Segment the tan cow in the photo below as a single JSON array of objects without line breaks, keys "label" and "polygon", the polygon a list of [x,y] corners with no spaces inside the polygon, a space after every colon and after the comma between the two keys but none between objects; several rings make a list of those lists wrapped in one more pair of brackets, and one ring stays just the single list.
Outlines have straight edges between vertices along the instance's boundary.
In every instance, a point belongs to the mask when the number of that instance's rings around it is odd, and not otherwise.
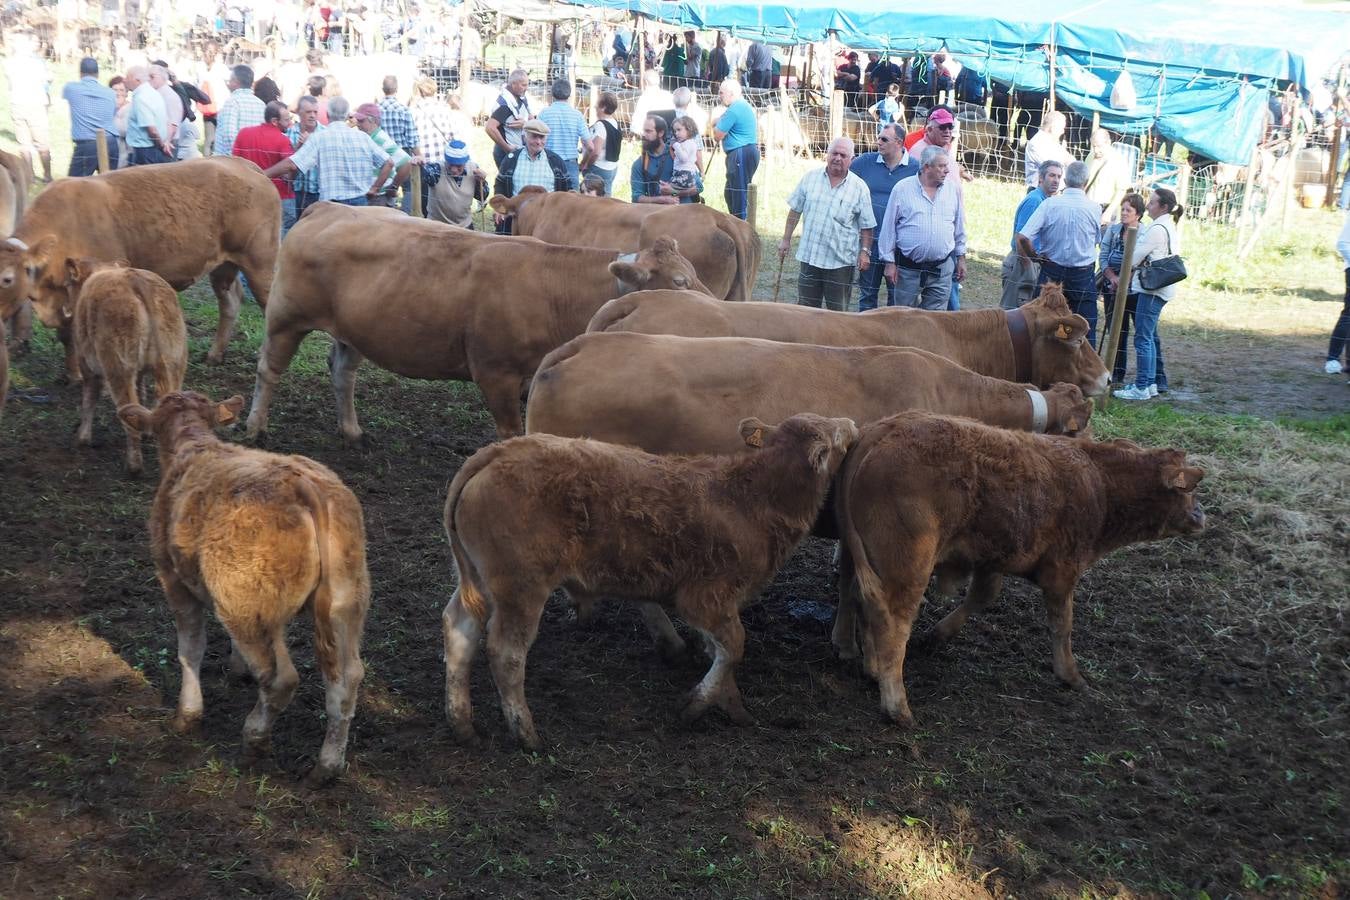
[{"label": "tan cow", "polygon": [[153,412],[139,405],[122,406],[118,414],[132,427],[157,437],[162,478],[149,517],[152,556],[176,623],[182,681],[174,729],[183,733],[198,727],[204,711],[199,672],[206,645],[206,612],[212,609],[258,683],[258,698],[243,727],[244,759],[249,763],[267,752],[273,722],[291,701],[300,679],[287,651],[286,626],[304,609],[313,616],[316,659],[326,685],[327,732],[317,762],[306,780],[312,785],[324,784],[342,772],[350,727],[364,670],[359,649],[370,598],[362,510],[354,495],[331,470],[305,457],[276,455],[219,441],[212,428],[233,422],[244,404],[239,396],[218,404],[195,392],[164,395]]},{"label": "tan cow", "polygon": [[515,197],[494,196],[488,201],[496,211],[513,216],[513,234],[536,237],[552,244],[603,247],[630,252],[653,247],[660,237],[674,238],[713,296],[726,300],[749,300],[760,264],[760,240],[748,223],[702,204],[660,205],[627,203],[614,198],[596,198],[568,192],[548,192],[527,186]]},{"label": "tan cow", "polygon": [[622,331],[702,337],[753,337],[777,341],[835,346],[913,346],[944,356],[976,372],[1010,381],[1033,383],[1044,389],[1057,382],[1076,384],[1089,396],[1105,392],[1110,374],[1086,338],[1087,320],[1070,312],[1059,286],[1047,285],[1040,298],[1014,311],[993,310],[931,311],[891,307],[860,314],[815,309],[794,304],[764,303],[723,304],[698,295],[645,291],[624,296],[604,305],[588,327],[588,331]]},{"label": "tan cow", "polygon": [[579,337],[545,357],[536,373],[527,408],[527,432],[584,437],[637,446],[654,453],[736,453],[735,423],[750,415],[775,423],[801,411],[849,418],[862,425],[903,410],[916,408],[976,418],[994,425],[1016,429],[1075,433],[1087,426],[1092,407],[1076,386],[1061,383],[1046,391],[977,374],[949,360],[923,350],[899,347],[829,347],[741,338],[700,339],[661,335],[593,333]]},{"label": "tan cow", "polygon": [[[187,332],[176,292],[160,277],[148,271],[86,260],[67,261],[69,302],[62,310],[63,317],[73,320],[74,339],[83,380],[83,398],[77,444],[84,446],[91,444],[94,410],[105,380],[115,407],[141,403],[138,382],[142,375],[153,375],[157,398],[181,389],[187,366]],[[137,474],[142,470],[141,431],[122,422],[126,433],[126,462],[128,473]]]},{"label": "tan cow", "polygon": [[[34,179],[30,165],[23,157],[0,150],[0,237],[10,236],[22,219]],[[7,397],[8,373],[8,356],[7,339],[12,339],[16,347],[23,350],[31,339],[32,323],[32,305],[25,302],[16,310],[0,319],[0,417]]]},{"label": "tan cow", "polygon": [[[130,265],[154,272],[179,291],[208,272],[221,309],[216,339],[207,359],[218,363],[233,331],[243,293],[236,276],[242,269],[259,304],[266,306],[280,231],[280,202],[274,187],[254,164],[235,157],[215,157],[165,165],[139,166],[91,177],[60,179],[44,190],[32,203],[13,237],[0,243],[0,318],[10,315],[26,300],[31,300],[42,323],[61,331],[60,309],[66,301],[66,259],[128,260]],[[72,348],[67,342],[67,368],[72,379],[79,380]]]},{"label": "tan cow", "polygon": [[652,286],[705,290],[673,239],[665,238],[635,255],[594,248],[553,246],[531,238],[489,236],[383,209],[358,209],[322,202],[311,207],[287,236],[281,251],[273,300],[266,311],[267,333],[260,354],[254,402],[247,424],[250,437],[265,431],[272,392],[306,333],[322,329],[335,339],[329,365],[337,397],[341,433],[350,443],[361,439],[353,398],[355,369],[366,356],[379,367],[412,378],[474,381],[480,388],[502,438],[521,432],[520,401],[543,355],[580,333],[602,303],[627,291]]},{"label": "tan cow", "polygon": [[470,666],[485,624],[494,679],[512,735],[532,750],[541,746],[524,694],[525,661],[550,591],[561,586],[574,596],[605,595],[668,605],[706,636],[715,660],[681,715],[691,722],[715,704],[738,724],[749,720],[733,676],[745,643],[739,611],[776,572],[815,522],[834,474],[858,431],[851,421],[801,414],[774,427],[752,418],[738,424],[739,435],[761,451],[728,457],[659,457],[631,448],[545,435],[525,436],[481,449],[462,466],[450,486],[445,507],[445,524],[459,583],[443,614],[447,684],[446,714],[459,740],[474,741],[469,684]]},{"label": "tan cow", "polygon": [[[1197,532],[1204,527],[1205,516],[1193,493],[1204,472],[1187,464],[1182,450],[1141,448],[1128,441],[1095,442],[1089,439],[1038,436],[991,428],[974,422],[910,411],[868,426],[841,470],[834,500],[841,540],[841,600],[857,585],[865,620],[865,667],[880,682],[883,711],[900,725],[914,721],[902,683],[906,644],[942,641],[955,635],[970,613],[978,612],[998,595],[1004,574],[1023,576],[1042,588],[1050,624],[1055,675],[1072,688],[1086,687],[1071,650],[1073,591],[1081,575],[1102,556],[1130,544]],[[935,626],[934,632],[910,643],[911,626],[936,568],[941,591],[975,574],[964,603]]]}]

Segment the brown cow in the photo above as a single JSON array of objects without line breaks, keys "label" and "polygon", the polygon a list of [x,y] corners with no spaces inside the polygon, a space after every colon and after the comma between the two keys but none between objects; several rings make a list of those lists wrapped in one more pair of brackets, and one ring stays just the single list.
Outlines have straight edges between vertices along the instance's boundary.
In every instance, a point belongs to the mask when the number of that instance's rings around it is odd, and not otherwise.
[{"label": "brown cow", "polygon": [[[31,204],[12,239],[0,242],[0,317],[7,317],[30,298],[41,321],[61,333],[60,309],[66,301],[66,259],[128,260],[130,265],[154,272],[179,291],[208,272],[221,309],[216,339],[207,359],[217,363],[222,357],[237,318],[243,291],[236,276],[242,269],[259,304],[265,307],[271,283],[281,224],[280,202],[274,187],[254,164],[235,157],[215,157],[166,165],[138,166],[92,177],[61,179],[44,190]],[[73,381],[79,378],[72,346],[67,342],[67,369]]]},{"label": "brown cow", "polygon": [[801,411],[850,418],[862,425],[907,408],[970,416],[1006,428],[1074,433],[1087,426],[1092,407],[1075,385],[1061,384],[1046,392],[974,373],[949,360],[920,349],[897,347],[828,347],[740,338],[695,339],[676,336],[598,333],[581,336],[546,356],[536,373],[527,408],[527,432],[584,437],[637,446],[654,453],[736,453],[734,424],[749,415],[775,422]]},{"label": "brown cow", "polygon": [[[26,207],[34,178],[30,165],[23,157],[0,150],[0,238],[11,235],[21,220]],[[32,324],[32,305],[25,302],[15,311],[0,319],[0,416],[2,416],[7,395],[8,379],[8,353],[7,340],[12,338],[17,349],[25,349],[31,338]]]},{"label": "brown cow", "polygon": [[489,201],[495,211],[513,216],[513,234],[532,236],[553,244],[602,247],[631,252],[653,247],[660,237],[674,237],[712,296],[726,300],[750,300],[760,261],[761,246],[757,235],[747,222],[702,204],[686,204],[669,206],[627,203],[614,198],[597,198],[569,192],[545,192],[539,188],[525,187],[516,197],[493,196]]},{"label": "brown cow", "polygon": [[196,727],[204,714],[199,672],[206,645],[205,613],[212,608],[259,685],[258,701],[244,723],[243,742],[246,762],[266,753],[273,724],[292,698],[300,679],[286,649],[286,626],[305,608],[313,615],[317,661],[326,685],[327,731],[318,759],[307,780],[312,786],[328,782],[342,771],[350,727],[364,670],[359,648],[370,597],[362,510],[354,495],[331,470],[305,457],[276,455],[219,441],[211,429],[234,421],[244,402],[238,395],[218,405],[197,393],[180,392],[164,395],[153,412],[137,405],[123,406],[118,413],[129,425],[157,437],[162,475],[149,520],[152,555],[176,623],[182,679],[175,730],[183,733]]},{"label": "brown cow", "polygon": [[532,435],[485,447],[468,460],[451,483],[445,507],[445,524],[459,583],[443,614],[447,685],[446,714],[459,740],[474,740],[468,673],[485,623],[493,675],[512,736],[531,749],[541,747],[523,691],[525,662],[550,591],[561,586],[574,596],[606,595],[669,605],[708,638],[715,660],[681,715],[691,722],[715,704],[737,723],[749,721],[733,676],[745,643],[739,611],[776,572],[815,522],[834,474],[858,432],[852,421],[801,414],[774,427],[752,418],[739,424],[741,438],[761,451],[728,457],[658,457],[636,449],[546,435]]},{"label": "brown cow", "polygon": [[489,236],[383,209],[355,209],[332,202],[313,205],[288,235],[280,255],[274,295],[266,313],[267,333],[260,354],[254,402],[247,422],[250,437],[266,430],[271,393],[306,333],[323,329],[335,339],[329,365],[337,397],[341,433],[351,443],[362,439],[353,401],[355,370],[365,356],[386,370],[411,378],[471,380],[478,384],[502,438],[521,432],[520,400],[543,355],[583,331],[594,312],[608,299],[647,285],[705,290],[673,239],[659,239],[652,248],[632,255],[594,248],[553,246],[531,238]]},{"label": "brown cow", "polygon": [[[144,270],[85,260],[67,260],[69,301],[61,314],[73,322],[74,339],[83,380],[83,398],[77,444],[84,446],[91,444],[94,410],[105,380],[115,407],[140,403],[138,381],[141,375],[154,375],[156,397],[180,390],[187,366],[187,337],[185,323],[176,292],[161,277]],[[141,432],[125,423],[127,470],[134,475],[142,470]]]},{"label": "brown cow", "polygon": [[758,302],[730,305],[692,294],[677,295],[654,291],[637,292],[607,303],[591,322],[588,331],[624,331],[697,337],[754,337],[777,341],[832,346],[913,346],[942,355],[976,372],[1010,381],[1034,383],[1043,389],[1058,381],[1076,384],[1086,393],[1093,396],[1105,391],[1110,376],[1101,360],[1086,339],[1087,321],[1071,312],[1058,285],[1047,285],[1040,298],[1014,311],[972,310],[934,312],[903,308],[884,308],[862,314],[829,311],[788,304]]},{"label": "brown cow", "polygon": [[1004,574],[1023,576],[1041,586],[1049,618],[1055,674],[1070,687],[1085,688],[1071,651],[1073,591],[1081,575],[1103,555],[1133,543],[1198,532],[1206,520],[1193,492],[1204,471],[1188,465],[1182,450],[1143,449],[1130,442],[1035,436],[992,428],[970,421],[909,411],[868,426],[840,472],[834,501],[842,547],[840,597],[857,585],[865,620],[866,668],[880,683],[883,711],[896,722],[908,726],[913,720],[903,685],[903,665],[912,625],[932,573],[938,569],[940,589],[975,574],[964,602],[920,640],[942,641],[954,636],[970,613],[978,612],[998,595]]}]

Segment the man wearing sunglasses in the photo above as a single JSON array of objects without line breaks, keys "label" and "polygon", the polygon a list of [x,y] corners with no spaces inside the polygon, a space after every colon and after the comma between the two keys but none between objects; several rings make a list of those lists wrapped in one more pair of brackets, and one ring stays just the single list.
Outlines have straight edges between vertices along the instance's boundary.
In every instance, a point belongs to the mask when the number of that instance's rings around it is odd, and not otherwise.
[{"label": "man wearing sunglasses", "polygon": [[[851,171],[862,179],[869,189],[875,222],[881,223],[893,188],[901,180],[919,172],[918,162],[904,149],[903,135],[899,125],[892,123],[883,127],[878,138],[878,150],[858,156],[850,166]],[[882,276],[883,265],[871,265],[859,273],[859,312],[877,308]],[[887,305],[896,305],[895,288],[886,281]],[[880,258],[874,243],[867,251],[874,262]]]}]

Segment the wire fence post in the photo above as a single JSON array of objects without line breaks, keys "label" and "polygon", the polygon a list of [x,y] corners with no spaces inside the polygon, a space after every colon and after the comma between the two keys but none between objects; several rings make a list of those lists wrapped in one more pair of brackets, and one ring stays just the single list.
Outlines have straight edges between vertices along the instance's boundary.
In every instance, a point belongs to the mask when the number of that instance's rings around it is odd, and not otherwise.
[{"label": "wire fence post", "polygon": [[95,130],[95,139],[98,168],[99,174],[107,174],[110,170],[110,163],[106,132],[101,128]]},{"label": "wire fence post", "polygon": [[[1131,226],[1123,229],[1123,254],[1113,308],[1102,359],[1109,371],[1114,371],[1116,357],[1120,344],[1119,339],[1124,319],[1133,267],[1132,260],[1138,234],[1138,226]],[[1110,390],[1101,399],[1101,405],[1104,410],[1109,402]]]},{"label": "wire fence post", "polygon": [[422,202],[422,193],[423,173],[420,165],[412,165],[408,188],[411,192],[411,216],[420,218],[425,217]]}]

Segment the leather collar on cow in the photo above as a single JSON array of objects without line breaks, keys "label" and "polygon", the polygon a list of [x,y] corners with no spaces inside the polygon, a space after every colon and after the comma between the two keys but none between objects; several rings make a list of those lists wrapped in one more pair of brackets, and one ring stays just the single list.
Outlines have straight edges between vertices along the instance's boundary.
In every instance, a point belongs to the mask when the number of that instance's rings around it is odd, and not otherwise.
[{"label": "leather collar on cow", "polygon": [[1008,329],[1014,356],[1015,371],[1014,382],[1025,383],[1031,381],[1031,341],[1024,313],[1021,309],[1005,310]]}]

